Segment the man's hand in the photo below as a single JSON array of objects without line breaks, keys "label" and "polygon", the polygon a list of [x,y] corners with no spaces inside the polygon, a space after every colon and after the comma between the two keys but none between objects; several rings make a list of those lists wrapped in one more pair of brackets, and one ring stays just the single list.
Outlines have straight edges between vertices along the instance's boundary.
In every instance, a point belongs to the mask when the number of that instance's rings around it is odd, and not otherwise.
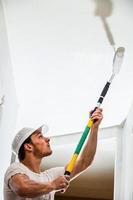
[{"label": "man's hand", "polygon": [[60,176],[51,182],[52,186],[54,189],[55,190],[63,190],[61,189],[66,190],[67,189],[69,185],[69,181],[64,177],[66,176]]},{"label": "man's hand", "polygon": [[[102,109],[101,108],[97,108],[93,114],[92,113],[91,117],[93,121],[93,124],[91,128],[93,129],[94,128],[98,128],[103,118],[102,111]],[[90,113],[91,115],[92,110]]]}]

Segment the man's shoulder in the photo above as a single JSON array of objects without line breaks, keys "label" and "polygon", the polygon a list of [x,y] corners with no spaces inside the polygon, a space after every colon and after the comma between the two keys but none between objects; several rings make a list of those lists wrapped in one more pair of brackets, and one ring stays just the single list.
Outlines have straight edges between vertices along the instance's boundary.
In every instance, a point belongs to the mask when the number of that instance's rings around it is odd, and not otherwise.
[{"label": "man's shoulder", "polygon": [[13,170],[17,168],[20,168],[21,167],[21,163],[17,162],[12,163],[8,168],[7,167],[6,173],[11,170]]},{"label": "man's shoulder", "polygon": [[12,164],[7,168],[7,169],[5,173],[4,178],[5,183],[7,183],[9,179],[13,176],[18,173],[24,173],[24,171],[21,164],[22,163],[16,162]]},{"label": "man's shoulder", "polygon": [[26,174],[27,171],[26,168],[22,163],[18,162],[15,162],[11,164],[7,169],[5,173],[5,177],[4,175],[5,179],[6,177],[10,177],[16,174],[22,173],[20,174]]}]

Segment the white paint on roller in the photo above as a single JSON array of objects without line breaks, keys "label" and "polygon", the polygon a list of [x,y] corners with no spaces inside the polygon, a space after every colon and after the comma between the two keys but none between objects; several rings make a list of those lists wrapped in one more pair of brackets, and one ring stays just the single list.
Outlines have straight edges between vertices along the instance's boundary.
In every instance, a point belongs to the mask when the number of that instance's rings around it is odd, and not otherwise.
[{"label": "white paint on roller", "polygon": [[125,48],[124,47],[120,47],[116,50],[115,55],[113,61],[113,72],[114,74],[118,74],[121,68],[124,56]]}]

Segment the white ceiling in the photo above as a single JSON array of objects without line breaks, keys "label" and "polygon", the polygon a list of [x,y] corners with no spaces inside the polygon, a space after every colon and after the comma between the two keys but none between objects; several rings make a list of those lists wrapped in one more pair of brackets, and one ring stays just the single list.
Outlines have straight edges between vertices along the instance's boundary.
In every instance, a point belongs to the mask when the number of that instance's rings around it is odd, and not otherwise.
[{"label": "white ceiling", "polygon": [[[133,67],[132,51],[133,53],[132,38],[133,32],[132,25],[133,11],[132,13],[133,4],[133,0],[101,0],[97,1],[89,0],[53,0],[49,1],[39,0],[5,0],[3,1],[10,51],[12,60],[14,76],[19,107],[19,111],[17,125],[17,129],[26,125],[37,125],[45,121],[50,125],[50,134],[60,134],[76,132],[83,130],[88,119],[88,113],[95,105],[101,91],[105,83],[108,79],[111,73],[112,67],[112,63],[114,52],[110,42],[111,37],[115,44],[116,48],[123,45],[126,49],[124,62],[120,73],[116,78],[113,83],[103,105],[104,111],[104,118],[102,126],[106,126],[118,124],[126,117],[133,95],[132,90],[133,78]],[[110,32],[110,36],[106,34]]]}]

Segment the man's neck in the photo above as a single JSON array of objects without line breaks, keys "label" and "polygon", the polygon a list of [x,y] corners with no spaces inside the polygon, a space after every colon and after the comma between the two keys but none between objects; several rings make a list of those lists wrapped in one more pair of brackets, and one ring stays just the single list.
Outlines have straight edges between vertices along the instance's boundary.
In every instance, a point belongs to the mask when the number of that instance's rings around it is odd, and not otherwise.
[{"label": "man's neck", "polygon": [[22,163],[32,171],[36,173],[40,173],[41,171],[40,167],[41,159],[37,159],[34,157],[30,158],[26,158],[22,161],[20,162]]}]

